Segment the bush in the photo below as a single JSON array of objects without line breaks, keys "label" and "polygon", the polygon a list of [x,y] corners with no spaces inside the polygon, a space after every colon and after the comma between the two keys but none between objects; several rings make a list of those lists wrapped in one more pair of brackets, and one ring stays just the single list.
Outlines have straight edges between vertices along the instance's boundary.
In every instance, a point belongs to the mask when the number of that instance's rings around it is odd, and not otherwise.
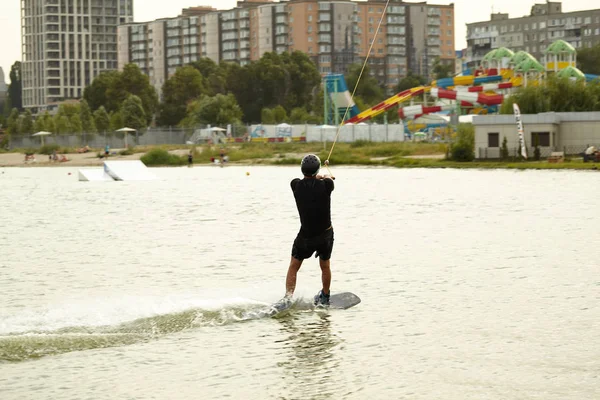
[{"label": "bush", "polygon": [[130,147],[126,149],[119,152],[120,155],[125,155],[123,156],[132,155],[135,153],[134,148],[135,147]]},{"label": "bush", "polygon": [[187,162],[187,158],[169,153],[169,152],[163,149],[158,148],[150,151],[141,157],[141,161],[148,166],[176,166],[185,165]]},{"label": "bush", "polygon": [[474,150],[475,146],[474,139],[474,128],[472,124],[460,124],[457,131],[457,141],[452,145],[451,150],[451,159],[455,161],[464,162],[469,162],[474,160]]},{"label": "bush", "polygon": [[58,153],[60,149],[60,146],[56,144],[49,144],[42,146],[40,150],[39,151],[40,154],[49,155],[53,153],[55,151]]},{"label": "bush", "polygon": [[502,143],[501,152],[501,159],[506,160],[507,160],[509,156],[509,152],[507,144],[507,140],[506,136],[505,136]]}]

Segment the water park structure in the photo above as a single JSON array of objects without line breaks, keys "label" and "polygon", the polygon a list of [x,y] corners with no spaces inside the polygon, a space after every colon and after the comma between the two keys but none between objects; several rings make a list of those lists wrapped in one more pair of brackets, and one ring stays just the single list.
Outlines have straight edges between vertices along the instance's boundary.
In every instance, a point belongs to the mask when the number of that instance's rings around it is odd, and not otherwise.
[{"label": "water park structure", "polygon": [[[347,115],[342,124],[357,124],[375,117],[393,108],[398,107],[398,115],[407,128],[420,128],[413,122],[420,117],[430,114],[452,114],[456,115],[477,114],[497,114],[499,107],[515,88],[523,86],[544,84],[545,79],[551,74],[575,80],[583,80],[587,82],[598,79],[597,75],[585,74],[577,68],[577,50],[564,40],[558,40],[546,49],[544,65],[525,51],[514,52],[504,47],[492,50],[483,59],[477,69],[464,71],[455,77],[440,79],[425,86],[416,87],[401,92],[360,113],[352,100],[342,76],[338,75],[325,77],[325,123],[336,123],[337,119]],[[349,105],[351,110],[345,110]]]}]

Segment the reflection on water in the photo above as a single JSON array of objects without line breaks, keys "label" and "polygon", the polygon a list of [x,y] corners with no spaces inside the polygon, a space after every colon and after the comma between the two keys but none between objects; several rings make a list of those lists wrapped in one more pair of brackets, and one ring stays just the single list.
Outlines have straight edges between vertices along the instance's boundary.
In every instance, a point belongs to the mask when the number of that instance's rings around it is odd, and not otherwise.
[{"label": "reflection on water", "polygon": [[277,363],[283,371],[283,375],[291,393],[301,393],[306,397],[316,399],[333,398],[339,386],[331,381],[333,369],[339,367],[339,362],[336,356],[336,348],[342,341],[332,332],[331,317],[327,312],[318,311],[310,314],[303,313],[294,315],[279,320],[281,327],[282,339],[277,341],[283,346],[283,356],[288,360]]}]

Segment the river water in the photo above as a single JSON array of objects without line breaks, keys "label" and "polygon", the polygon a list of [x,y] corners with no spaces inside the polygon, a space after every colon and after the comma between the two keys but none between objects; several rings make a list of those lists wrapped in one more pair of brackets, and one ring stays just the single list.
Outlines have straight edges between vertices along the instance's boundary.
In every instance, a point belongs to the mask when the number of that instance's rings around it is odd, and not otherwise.
[{"label": "river water", "polygon": [[[333,168],[337,178],[331,206],[336,239],[332,261],[333,292],[351,291],[362,297],[362,304],[347,310],[313,311],[294,309],[280,318],[256,318],[263,309],[282,296],[291,245],[299,223],[288,181],[299,174],[299,167],[153,168],[160,180],[151,182],[77,182],[77,168],[0,168],[0,399],[477,399],[600,399],[600,239],[598,173],[566,171],[507,171]],[[297,297],[307,299],[320,289],[320,272],[315,258],[306,261],[299,275]]]}]

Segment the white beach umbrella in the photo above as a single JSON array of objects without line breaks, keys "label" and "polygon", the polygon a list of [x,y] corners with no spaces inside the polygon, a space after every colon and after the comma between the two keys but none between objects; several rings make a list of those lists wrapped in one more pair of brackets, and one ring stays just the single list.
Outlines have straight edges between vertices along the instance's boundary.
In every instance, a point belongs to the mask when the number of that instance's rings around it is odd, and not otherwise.
[{"label": "white beach umbrella", "polygon": [[116,132],[124,132],[125,138],[125,145],[126,149],[128,147],[128,143],[127,136],[129,132],[135,132],[136,130],[136,129],[126,127],[116,130]]},{"label": "white beach umbrella", "polygon": [[44,136],[50,135],[53,133],[45,131],[41,131],[31,135],[37,137],[39,136],[41,139],[41,145],[44,146]]}]

